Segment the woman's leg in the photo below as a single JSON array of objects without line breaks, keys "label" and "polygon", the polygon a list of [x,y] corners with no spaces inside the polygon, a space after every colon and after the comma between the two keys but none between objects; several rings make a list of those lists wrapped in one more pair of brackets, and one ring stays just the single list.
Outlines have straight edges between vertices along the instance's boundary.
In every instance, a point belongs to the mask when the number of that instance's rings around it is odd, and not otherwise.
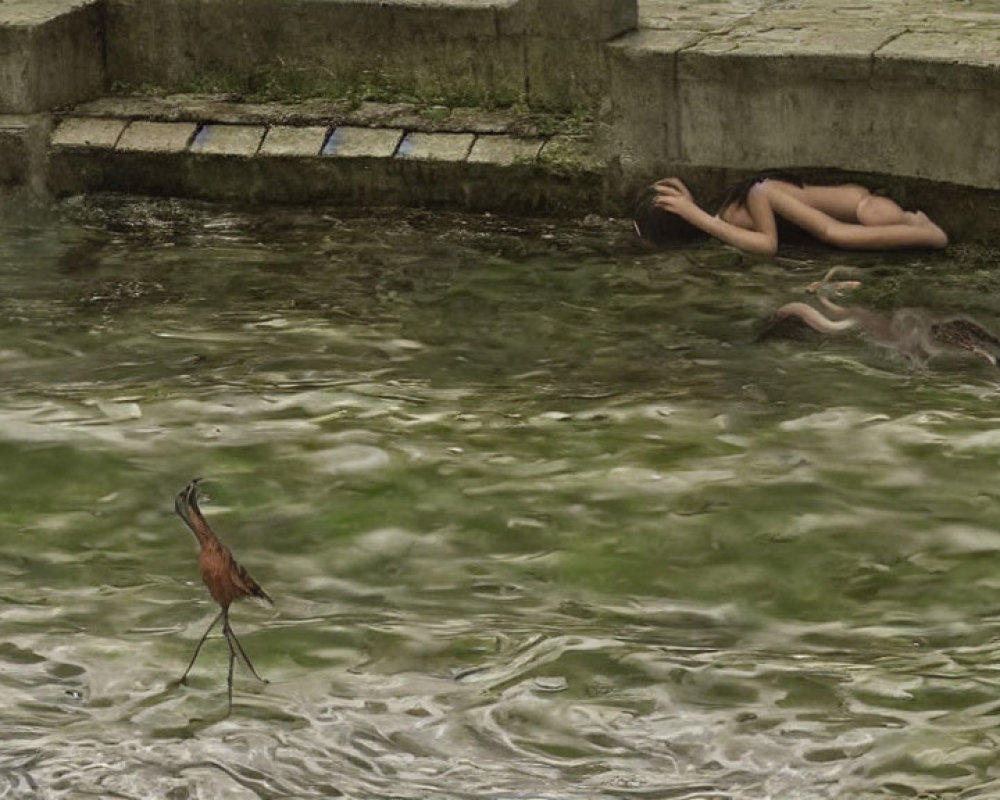
[{"label": "woman's leg", "polygon": [[877,226],[897,224],[910,224],[907,213],[892,199],[884,196],[867,194],[858,203],[856,213],[857,220],[860,224],[868,226]]},{"label": "woman's leg", "polygon": [[823,242],[846,249],[859,249],[882,250],[921,247],[939,248],[947,245],[947,235],[923,214],[902,212],[908,220],[894,223],[871,225],[843,222],[786,192],[780,191],[767,191],[767,197],[775,213],[802,228]]}]

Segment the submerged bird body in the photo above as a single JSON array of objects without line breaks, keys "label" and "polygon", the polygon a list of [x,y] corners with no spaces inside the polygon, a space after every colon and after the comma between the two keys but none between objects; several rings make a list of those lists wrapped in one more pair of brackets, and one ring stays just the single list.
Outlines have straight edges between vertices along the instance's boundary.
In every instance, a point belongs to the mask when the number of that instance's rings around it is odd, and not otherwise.
[{"label": "submerged bird body", "polygon": [[814,330],[825,334],[836,333],[854,329],[860,330],[877,344],[894,349],[921,364],[941,352],[966,352],[982,357],[996,367],[1000,356],[1000,339],[973,320],[963,317],[937,318],[920,309],[904,308],[889,314],[883,314],[859,307],[842,307],[820,295],[819,300],[835,318],[831,319],[815,308],[803,302],[789,303],[779,308],[774,317],[775,321],[796,318]]},{"label": "submerged bird body", "polygon": [[210,593],[221,609],[199,642],[190,662],[181,679],[182,684],[194,663],[206,638],[219,620],[223,621],[223,633],[230,650],[228,684],[230,709],[232,705],[233,666],[237,654],[257,679],[266,682],[257,673],[231,628],[229,621],[229,607],[234,601],[244,597],[257,597],[273,605],[273,601],[242,565],[237,562],[228,547],[222,544],[203,516],[197,502],[197,478],[188,484],[175,498],[175,510],[197,538],[200,547],[199,572]]},{"label": "submerged bird body", "polygon": [[996,366],[1000,355],[1000,339],[973,320],[963,317],[940,320],[932,323],[930,327],[932,338],[948,347],[969,351],[985,358]]}]

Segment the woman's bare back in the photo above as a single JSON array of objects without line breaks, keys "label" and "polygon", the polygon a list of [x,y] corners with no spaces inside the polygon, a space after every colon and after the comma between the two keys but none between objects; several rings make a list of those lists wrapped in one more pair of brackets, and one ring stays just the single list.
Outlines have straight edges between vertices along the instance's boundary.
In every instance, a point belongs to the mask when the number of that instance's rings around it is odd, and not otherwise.
[{"label": "woman's bare back", "polygon": [[[799,186],[786,181],[767,179],[768,190],[791,196],[804,204],[841,222],[856,224],[863,224],[859,218],[859,208],[871,198],[886,200],[894,205],[891,200],[874,195],[866,188],[858,184],[822,185],[807,185]],[[745,204],[737,201],[720,210],[719,215],[722,219],[737,226],[752,230],[754,223]],[[899,215],[906,213],[899,209]]]}]

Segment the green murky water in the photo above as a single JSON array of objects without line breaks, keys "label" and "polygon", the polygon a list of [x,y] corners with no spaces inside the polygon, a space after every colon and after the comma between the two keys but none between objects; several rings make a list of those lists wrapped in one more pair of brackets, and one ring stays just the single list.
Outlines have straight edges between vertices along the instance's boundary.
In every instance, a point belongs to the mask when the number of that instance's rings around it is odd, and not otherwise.
[{"label": "green murky water", "polygon": [[[1000,793],[1000,506],[999,374],[984,362],[940,360],[922,371],[859,340],[753,343],[762,319],[840,258],[805,252],[770,263],[747,260],[714,245],[683,253],[639,253],[619,224],[572,227],[457,217],[349,218],[283,211],[259,216],[197,206],[107,200],[95,206],[69,204],[42,218],[12,214],[1,231],[0,451],[0,797],[247,798],[662,798],[989,797]],[[233,624],[268,686],[238,672],[234,713],[225,718],[226,650],[220,638],[209,639],[187,687],[174,684],[215,609],[197,575],[195,542],[172,510],[172,496],[194,475],[205,477],[205,515],[278,604],[274,610],[247,602],[233,607]],[[870,267],[869,291],[918,294],[998,327],[989,257],[957,267],[954,253],[853,259]]]}]

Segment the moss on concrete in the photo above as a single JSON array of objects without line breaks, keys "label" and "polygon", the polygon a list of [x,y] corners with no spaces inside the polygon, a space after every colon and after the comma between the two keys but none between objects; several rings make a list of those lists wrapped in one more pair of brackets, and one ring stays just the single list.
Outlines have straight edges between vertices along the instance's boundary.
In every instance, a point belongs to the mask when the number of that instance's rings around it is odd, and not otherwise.
[{"label": "moss on concrete", "polygon": [[405,103],[428,107],[475,107],[490,110],[524,108],[523,97],[511,94],[493,93],[480,94],[441,87],[431,90],[413,82],[365,73],[354,80],[318,77],[313,71],[293,69],[261,68],[247,75],[215,73],[202,73],[177,85],[137,84],[119,81],[113,85],[112,92],[118,95],[139,94],[161,97],[177,94],[226,94],[247,102],[290,102],[320,98],[339,98],[356,106],[364,102]]}]

